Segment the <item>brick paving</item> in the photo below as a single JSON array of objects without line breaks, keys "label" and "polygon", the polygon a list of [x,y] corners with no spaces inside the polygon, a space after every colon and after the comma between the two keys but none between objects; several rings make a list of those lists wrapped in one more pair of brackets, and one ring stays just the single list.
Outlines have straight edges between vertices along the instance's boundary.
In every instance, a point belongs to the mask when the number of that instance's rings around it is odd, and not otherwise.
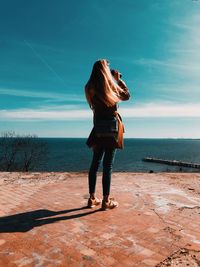
[{"label": "brick paving", "polygon": [[[16,266],[23,267],[64,266],[68,267],[107,266],[119,267],[134,266],[140,267],[155,266],[159,267],[166,266],[200,266],[200,174],[154,173],[150,174],[140,173],[113,173],[111,191],[113,196],[120,204],[117,209],[102,212],[98,207],[94,209],[87,209],[87,173],[53,173],[0,173],[0,267],[12,267]],[[97,185],[97,196],[101,198],[101,173],[99,173]]]}]

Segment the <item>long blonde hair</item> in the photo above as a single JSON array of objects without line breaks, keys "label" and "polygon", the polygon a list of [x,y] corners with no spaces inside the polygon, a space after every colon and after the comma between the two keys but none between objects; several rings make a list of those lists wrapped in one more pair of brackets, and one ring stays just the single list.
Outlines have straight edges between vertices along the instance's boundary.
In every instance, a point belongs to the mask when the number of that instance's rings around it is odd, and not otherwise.
[{"label": "long blonde hair", "polygon": [[93,108],[93,100],[94,96],[95,96],[107,106],[112,106],[116,104],[116,103],[120,101],[119,94],[122,90],[116,83],[113,79],[110,69],[108,66],[108,62],[106,59],[103,59],[99,60],[94,63],[91,75],[86,85],[85,86],[85,92],[86,98],[91,108]]}]

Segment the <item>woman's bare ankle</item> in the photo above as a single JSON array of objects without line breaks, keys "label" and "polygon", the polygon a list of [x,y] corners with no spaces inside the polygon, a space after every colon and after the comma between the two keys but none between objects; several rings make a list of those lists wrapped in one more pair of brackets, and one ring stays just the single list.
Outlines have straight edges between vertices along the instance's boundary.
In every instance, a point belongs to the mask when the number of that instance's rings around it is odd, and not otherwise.
[{"label": "woman's bare ankle", "polygon": [[90,196],[91,199],[95,199],[95,193],[91,193]]}]

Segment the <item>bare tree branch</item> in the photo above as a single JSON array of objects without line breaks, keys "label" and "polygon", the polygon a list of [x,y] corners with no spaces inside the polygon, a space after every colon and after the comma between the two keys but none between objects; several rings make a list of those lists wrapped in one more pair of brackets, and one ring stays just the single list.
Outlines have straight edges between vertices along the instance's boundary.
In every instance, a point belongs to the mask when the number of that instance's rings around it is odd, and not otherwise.
[{"label": "bare tree branch", "polygon": [[38,138],[36,134],[30,135],[31,134],[23,135],[18,135],[12,131],[2,132],[0,139],[0,171],[28,171],[32,170],[36,167],[43,163],[47,159],[48,153],[48,147],[46,142]]}]

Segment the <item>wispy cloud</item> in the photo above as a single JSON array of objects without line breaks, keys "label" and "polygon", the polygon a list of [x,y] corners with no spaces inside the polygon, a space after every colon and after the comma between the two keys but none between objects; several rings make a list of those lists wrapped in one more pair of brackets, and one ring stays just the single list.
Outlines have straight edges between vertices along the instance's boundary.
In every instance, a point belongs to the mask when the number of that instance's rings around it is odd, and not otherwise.
[{"label": "wispy cloud", "polygon": [[125,108],[121,109],[121,113],[123,117],[128,118],[152,118],[150,117],[159,118],[174,118],[178,117],[183,118],[194,117],[200,117],[200,111],[199,104],[175,104],[177,105],[167,104],[150,103],[145,105],[131,108]]},{"label": "wispy cloud", "polygon": [[[132,108],[131,107],[127,108],[121,108],[119,111],[123,118],[176,118],[178,117],[183,118],[187,118],[191,117],[196,118],[200,118],[200,110],[199,105],[187,104],[172,105],[168,104],[156,103],[147,104],[142,106],[136,106]],[[55,121],[60,121],[79,120],[92,119],[92,111],[88,109],[72,109],[74,110],[68,109],[64,110],[56,109],[58,110],[52,109],[54,110],[44,109],[17,109],[13,110],[0,110],[0,121],[7,120],[24,121],[31,120],[35,120],[42,121],[40,120]]]},{"label": "wispy cloud", "polygon": [[72,101],[85,102],[85,100],[84,96],[82,96],[75,94],[65,94],[61,93],[36,91],[25,90],[6,88],[0,88],[0,95],[6,95],[22,97],[26,97],[37,98],[46,99],[46,101],[52,101],[50,100],[59,101],[69,100]]},{"label": "wispy cloud", "polygon": [[146,66],[151,67],[167,68],[171,70],[175,70],[185,72],[195,72],[199,74],[200,68],[200,63],[186,62],[181,61],[181,62],[174,61],[170,60],[165,60],[149,59],[145,59],[143,58],[141,59],[133,61],[137,64]]},{"label": "wispy cloud", "polygon": [[90,111],[88,110],[79,109],[75,110],[52,110],[36,109],[38,110],[32,109],[20,109],[18,110],[0,110],[0,120],[11,120],[24,121],[35,120],[39,121],[44,120],[54,121],[75,120],[80,120],[90,118],[92,115]]},{"label": "wispy cloud", "polygon": [[167,25],[171,27],[171,31],[169,35],[169,41],[164,44],[163,51],[163,57],[153,58],[140,58],[133,61],[133,63],[142,66],[149,68],[149,69],[158,70],[167,76],[168,79],[170,79],[169,74],[174,74],[178,78],[180,78],[180,84],[183,77],[190,79],[191,84],[193,83],[192,78],[198,78],[199,82],[200,64],[200,49],[199,51],[200,43],[200,26],[199,28],[200,20],[200,14],[191,14],[182,19],[170,21]]}]

